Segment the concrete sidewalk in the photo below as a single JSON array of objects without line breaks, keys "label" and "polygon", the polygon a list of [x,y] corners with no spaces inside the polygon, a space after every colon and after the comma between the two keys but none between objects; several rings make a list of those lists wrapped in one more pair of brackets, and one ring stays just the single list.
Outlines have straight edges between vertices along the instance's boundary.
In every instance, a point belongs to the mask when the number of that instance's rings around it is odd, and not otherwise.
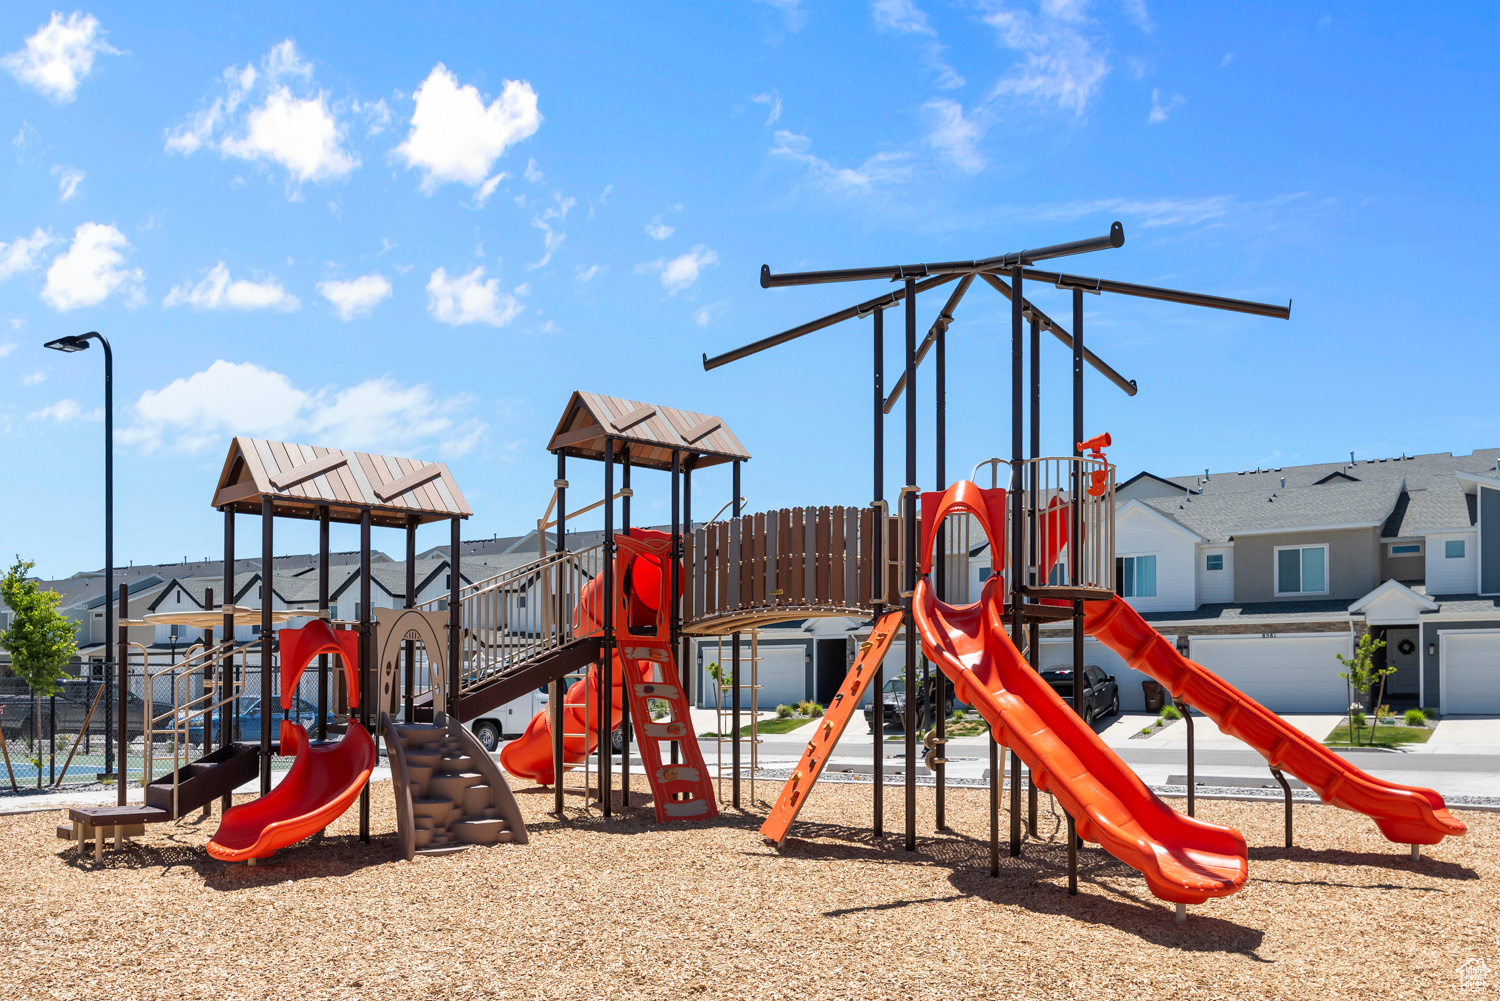
[{"label": "concrete sidewalk", "polygon": [[1448,716],[1439,721],[1431,738],[1424,744],[1410,746],[1408,753],[1427,754],[1500,754],[1500,716],[1491,715],[1477,716]]}]

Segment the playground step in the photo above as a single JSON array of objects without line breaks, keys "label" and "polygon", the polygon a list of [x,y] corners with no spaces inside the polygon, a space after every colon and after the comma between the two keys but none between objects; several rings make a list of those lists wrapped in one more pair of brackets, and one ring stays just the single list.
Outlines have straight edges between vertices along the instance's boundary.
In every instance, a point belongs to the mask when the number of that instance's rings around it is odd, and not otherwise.
[{"label": "playground step", "polygon": [[429,818],[435,826],[446,826],[448,820],[454,809],[454,801],[450,798],[438,798],[424,797],[413,799],[413,814],[415,819]]},{"label": "playground step", "polygon": [[489,808],[491,803],[492,789],[490,785],[481,782],[470,786],[462,791],[462,809],[465,817],[483,817],[483,811]]},{"label": "playground step", "polygon": [[472,758],[466,754],[456,753],[445,753],[441,759],[438,770],[441,773],[466,773],[471,771],[474,763]]},{"label": "playground step", "polygon": [[454,840],[462,844],[495,844],[510,840],[512,835],[503,819],[495,818],[490,819],[476,818],[460,820],[453,824],[451,829]]},{"label": "playground step", "polygon": [[[648,646],[641,644],[621,651],[632,719],[650,720],[650,701],[665,701],[669,707],[669,717],[659,722],[642,723],[636,729],[642,767],[651,785],[657,821],[712,818],[717,815],[717,805],[698,742],[684,738],[691,735],[690,709],[682,691],[679,674],[671,650],[665,646]],[[662,762],[662,742],[677,749],[683,761],[675,764]]]},{"label": "playground step", "polygon": [[440,773],[432,776],[427,787],[427,795],[432,798],[446,798],[457,804],[462,803],[466,789],[484,782],[484,776],[477,772],[462,772]]}]

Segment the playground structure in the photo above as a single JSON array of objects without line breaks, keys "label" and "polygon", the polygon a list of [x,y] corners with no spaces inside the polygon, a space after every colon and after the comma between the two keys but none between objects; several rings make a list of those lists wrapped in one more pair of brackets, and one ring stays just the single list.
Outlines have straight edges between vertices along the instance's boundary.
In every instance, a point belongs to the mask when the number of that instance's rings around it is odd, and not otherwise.
[{"label": "playground structure", "polygon": [[[1238,891],[1249,876],[1245,839],[1233,829],[1173,811],[1082,720],[1083,637],[1090,634],[1264,756],[1274,774],[1293,773],[1330,804],[1370,815],[1387,839],[1419,848],[1465,832],[1436,793],[1373,779],[1179,653],[1115,593],[1114,478],[1109,435],[1084,435],[1083,374],[1089,364],[1130,396],[1136,387],[1083,345],[1083,294],[1108,292],[1286,319],[1290,308],[1035,270],[1039,260],[1121,247],[1122,226],[1101,237],[984,260],[778,275],[762,268],[762,287],[873,279],[901,281],[901,289],[709,360],[709,370],[850,318],[873,318],[873,500],[865,507],[799,507],[742,513],[741,465],[751,457],[722,418],[628,399],[574,392],[547,447],[558,459],[551,500],[537,526],[537,559],[478,582],[462,583],[459,526],[471,511],[443,465],[239,437],[231,447],[213,502],[225,515],[226,593],[232,594],[235,513],[262,515],[262,566],[270,567],[275,516],[320,521],[320,604],[307,625],[281,630],[281,708],[317,657],[317,738],[286,719],[273,742],[271,713],[262,712],[259,742],[231,742],[223,716],[242,693],[249,657],[258,660],[263,698],[272,694],[272,625],[293,616],[261,601],[258,638],[236,643],[233,630],[253,613],[232,605],[189,621],[223,632],[161,673],[176,691],[201,678],[200,694],[175,698],[170,720],[152,718],[147,732],[171,737],[173,772],[148,786],[146,806],[110,808],[72,811],[71,837],[102,839],[225,801],[225,815],[208,851],[218,859],[255,861],[320,831],[359,799],[361,841],[370,840],[368,779],[377,761],[373,732],[384,738],[396,789],[398,845],[405,859],[481,844],[529,843],[506,777],[462,723],[545,684],[550,702],[499,755],[505,773],[554,789],[553,813],[564,816],[564,773],[598,758],[598,779],[583,786],[608,818],[614,807],[611,731],[623,729],[619,803],[630,804],[630,743],[638,744],[658,823],[712,819],[720,808],[690,720],[690,638],[731,637],[732,806],[741,807],[742,634],[771,624],[823,616],[868,619],[874,624],[760,832],[781,846],[866,692],[881,692],[884,655],[904,633],[906,692],[918,691],[917,645],[937,670],[933,703],[945,705],[947,684],[990,725],[990,873],[998,873],[1002,746],[1010,751],[1010,855],[1020,855],[1022,763],[1033,789],[1052,794],[1068,815],[1069,893],[1077,893],[1078,847],[1090,841],[1140,871],[1153,894],[1179,908]],[[978,279],[1012,303],[1011,458],[991,458],[951,485],[946,476],[946,335],[963,297]],[[1040,455],[1040,333],[1047,330],[1072,349],[1073,455]],[[328,605],[328,526],[334,521],[361,525],[361,583],[358,620],[334,623]],[[404,528],[407,542],[407,608],[371,614],[370,537],[373,526]],[[417,526],[444,519],[451,523],[449,595],[417,606],[411,579]],[[916,374],[929,352],[936,364],[934,489],[923,491],[917,477]],[[1075,687],[1069,704],[1038,675],[1041,624],[1070,623]],[[632,472],[640,467],[670,474],[670,531],[631,526]],[[691,515],[693,470],[732,464],[731,515],[696,528]],[[883,420],[905,393],[905,478],[894,513],[885,500]],[[905,704],[905,850],[916,848],[917,700]],[[567,457],[603,463],[603,499],[569,513]],[[902,305],[905,313],[905,371],[887,396],[884,385],[884,311]],[[1023,296],[1026,280],[1071,292],[1071,334]],[[944,717],[922,738],[936,783],[935,827],[945,829]],[[567,521],[603,506],[604,533],[599,545],[568,551]],[[874,713],[874,832],[883,834],[885,719]],[[956,282],[922,344],[917,344],[917,295]],[[219,713],[219,746],[192,763],[178,761],[190,725],[210,734]],[[976,589],[968,565],[980,539],[989,546],[992,574]],[[230,809],[227,794],[258,772],[262,798]],[[294,754],[292,770],[272,790],[271,757]],[[1030,450],[1024,447],[1027,354],[1030,358]],[[339,740],[329,740],[328,709],[346,717]]]}]

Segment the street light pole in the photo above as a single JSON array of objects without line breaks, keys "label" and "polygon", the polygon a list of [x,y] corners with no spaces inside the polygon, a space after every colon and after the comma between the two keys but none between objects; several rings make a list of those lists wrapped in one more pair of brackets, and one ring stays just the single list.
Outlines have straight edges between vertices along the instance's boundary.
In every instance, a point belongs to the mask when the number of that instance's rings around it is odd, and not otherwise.
[{"label": "street light pole", "polygon": [[[105,604],[104,663],[106,685],[109,684],[111,661],[110,653],[114,633],[113,552],[113,449],[112,352],[109,341],[96,330],[80,336],[67,336],[45,343],[46,348],[71,353],[87,350],[90,338],[98,340],[104,352],[105,542],[104,591]],[[127,665],[122,662],[118,666],[119,677],[117,710],[118,714],[119,754],[118,769],[115,773],[118,805],[126,805],[125,760],[127,746],[127,700],[128,688]],[[106,738],[106,754],[111,746]],[[106,771],[112,770],[107,761]]]}]

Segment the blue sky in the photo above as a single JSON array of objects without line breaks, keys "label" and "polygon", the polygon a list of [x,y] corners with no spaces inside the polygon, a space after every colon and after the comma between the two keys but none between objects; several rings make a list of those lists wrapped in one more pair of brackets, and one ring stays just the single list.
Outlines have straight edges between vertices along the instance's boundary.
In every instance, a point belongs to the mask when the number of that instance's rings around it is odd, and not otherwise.
[{"label": "blue sky", "polygon": [[[881,283],[761,290],[759,265],[785,270],[979,257],[1101,233],[1119,218],[1126,246],[1068,262],[1067,271],[1295,305],[1290,323],[1112,296],[1087,299],[1087,342],[1142,388],[1133,400],[1090,375],[1087,426],[1113,432],[1121,471],[1188,472],[1500,445],[1494,398],[1496,18],[1481,5],[1441,5],[1413,18],[1409,5],[1194,5],[976,0],[750,1],[706,4],[486,5],[423,10],[412,4],[92,5],[77,11],[16,2],[0,16],[0,447],[0,552],[37,558],[40,574],[61,575],[101,564],[100,357],[43,351],[43,340],[98,328],[116,350],[117,561],[159,561],[217,553],[222,522],[207,505],[230,435],[244,433],[448,461],[476,511],[466,536],[521,533],[547,503],[554,466],[544,446],[571,390],[585,389],[722,415],[752,451],[743,489],[752,508],[868,500],[870,324],[855,321],[708,374],[698,360],[885,291]],[[1009,308],[995,292],[976,287],[950,332],[949,472],[1008,450]],[[1045,344],[1044,450],[1068,449],[1067,353]],[[919,381],[921,479],[932,480],[931,372]],[[640,476],[636,517],[665,517],[666,478]],[[694,483],[700,517],[728,499],[727,475],[706,471]],[[899,414],[888,426],[890,492],[902,467]],[[571,469],[577,500],[598,494],[597,465]],[[1037,303],[1065,319],[1066,294],[1038,287]],[[285,526],[278,550],[307,550],[311,533]],[[918,308],[923,331],[943,302],[936,292]],[[887,367],[900,366],[894,313]]]}]

